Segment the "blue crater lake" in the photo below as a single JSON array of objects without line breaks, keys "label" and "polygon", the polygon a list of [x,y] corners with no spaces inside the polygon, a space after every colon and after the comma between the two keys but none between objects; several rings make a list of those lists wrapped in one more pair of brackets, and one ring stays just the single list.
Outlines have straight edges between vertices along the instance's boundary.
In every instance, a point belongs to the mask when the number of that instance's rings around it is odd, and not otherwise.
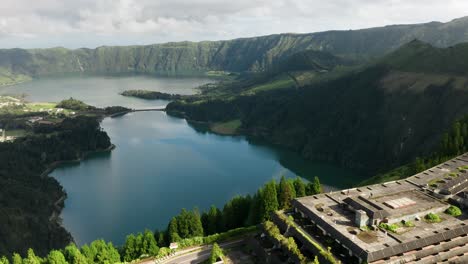
[{"label": "blue crater lake", "polygon": [[[295,153],[265,144],[250,141],[243,137],[220,136],[190,125],[186,120],[169,116],[162,112],[138,112],[115,118],[106,118],[100,123],[117,147],[112,152],[95,154],[78,164],[65,165],[53,171],[51,176],[57,178],[69,194],[62,215],[64,227],[69,230],[79,245],[101,238],[119,244],[123,243],[127,234],[145,230],[164,229],[171,217],[179,213],[181,208],[191,209],[195,207],[203,210],[214,204],[219,207],[235,195],[253,193],[266,182],[284,175],[291,177],[299,175],[307,180],[318,175],[322,183],[330,187],[343,188],[364,179],[353,172],[325,163],[305,161]],[[87,76],[45,78],[13,86],[0,88],[0,94],[11,94],[26,93],[30,101],[57,101],[71,96],[97,106],[121,105],[134,108],[166,105],[168,101],[150,101],[120,96],[119,92],[128,89],[144,89],[183,94],[195,93],[193,88],[211,80],[200,78],[155,78],[139,76],[113,77]]]}]

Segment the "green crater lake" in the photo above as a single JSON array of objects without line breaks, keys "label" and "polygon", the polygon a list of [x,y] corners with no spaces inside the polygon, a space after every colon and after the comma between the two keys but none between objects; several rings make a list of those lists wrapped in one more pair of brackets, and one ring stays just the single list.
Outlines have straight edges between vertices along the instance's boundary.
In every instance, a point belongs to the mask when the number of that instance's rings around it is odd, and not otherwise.
[{"label": "green crater lake", "polygon": [[[117,147],[110,153],[95,154],[79,164],[66,165],[54,170],[51,176],[57,178],[69,194],[62,212],[63,223],[79,245],[101,238],[119,245],[123,243],[127,234],[145,230],[164,229],[171,217],[179,213],[181,208],[206,210],[212,204],[220,207],[235,195],[253,193],[266,182],[272,179],[279,179],[282,174],[291,177],[299,175],[306,179],[319,176],[322,183],[330,188],[344,188],[364,179],[353,172],[325,163],[305,161],[295,153],[263,143],[249,141],[244,137],[220,136],[190,125],[186,120],[169,116],[162,112],[138,112],[115,118],[106,118],[100,123]],[[29,101],[59,101],[64,98],[73,97],[95,106],[121,105],[134,108],[166,105],[168,101],[151,101],[120,96],[119,92],[128,89],[147,89],[171,93],[190,94],[195,92],[194,87],[213,80],[202,78],[156,78],[140,76],[110,77],[90,76],[72,76],[40,79],[18,85],[0,88],[0,94],[14,94],[27,93]]]}]

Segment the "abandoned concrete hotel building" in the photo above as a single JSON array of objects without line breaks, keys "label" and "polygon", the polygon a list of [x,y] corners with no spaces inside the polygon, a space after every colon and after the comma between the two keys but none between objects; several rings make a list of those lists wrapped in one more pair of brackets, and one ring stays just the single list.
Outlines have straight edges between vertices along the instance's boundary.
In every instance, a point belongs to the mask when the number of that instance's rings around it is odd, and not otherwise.
[{"label": "abandoned concrete hotel building", "polygon": [[[468,263],[468,218],[465,213],[457,217],[444,213],[452,203],[462,208],[467,208],[468,173],[468,154],[464,154],[437,166],[403,180],[390,182],[300,198],[293,201],[293,209],[321,232],[335,240],[358,263]],[[435,223],[424,218],[429,214],[437,214],[442,221]],[[395,224],[396,230],[391,231],[382,227],[382,223],[389,225]]]}]

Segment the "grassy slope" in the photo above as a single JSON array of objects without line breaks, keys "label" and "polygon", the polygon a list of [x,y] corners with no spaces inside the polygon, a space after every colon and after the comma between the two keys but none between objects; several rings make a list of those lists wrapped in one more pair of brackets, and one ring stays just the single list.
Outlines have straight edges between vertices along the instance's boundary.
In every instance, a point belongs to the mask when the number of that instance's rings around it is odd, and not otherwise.
[{"label": "grassy slope", "polygon": [[12,73],[12,72],[6,69],[2,68],[0,68],[0,86],[12,85],[15,84],[31,80],[31,77],[27,76],[28,75],[22,74]]},{"label": "grassy slope", "polygon": [[238,133],[238,130],[241,126],[241,122],[238,118],[234,120],[229,121],[225,122],[215,123],[210,126],[210,129],[214,132],[219,134],[230,135],[234,135]]},{"label": "grassy slope", "polygon": [[295,82],[294,81],[290,76],[284,74],[274,78],[273,80],[257,85],[252,86],[254,87],[249,87],[249,89],[241,93],[243,95],[252,95],[260,92],[269,91],[280,89],[285,89],[290,88],[295,86]]}]

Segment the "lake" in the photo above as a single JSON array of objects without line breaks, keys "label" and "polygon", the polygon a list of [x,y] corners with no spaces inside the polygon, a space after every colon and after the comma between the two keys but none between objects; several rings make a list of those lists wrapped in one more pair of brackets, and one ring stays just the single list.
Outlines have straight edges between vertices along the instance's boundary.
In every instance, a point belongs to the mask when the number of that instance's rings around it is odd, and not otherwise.
[{"label": "lake", "polygon": [[11,86],[4,87],[0,87],[0,95],[6,95],[11,94],[18,95],[23,94],[27,95],[26,100],[37,102],[57,102],[71,97],[82,100],[91,105],[99,107],[103,107],[117,105],[134,108],[166,105],[167,101],[158,100],[153,101],[121,96],[119,93],[131,89],[155,90],[161,92],[186,95],[196,93],[195,87],[213,81],[205,78],[177,77],[179,78],[163,77],[156,78],[145,76],[114,76],[72,75],[70,76],[60,76],[44,78]]},{"label": "lake", "polygon": [[[88,243],[101,237],[118,245],[123,243],[127,234],[145,230],[164,229],[171,217],[179,213],[181,208],[191,209],[195,207],[203,210],[214,204],[219,207],[235,195],[253,193],[266,182],[272,179],[279,179],[282,174],[292,178],[299,174],[307,180],[319,175],[322,184],[341,189],[364,179],[353,172],[326,163],[312,162],[301,159],[297,154],[259,142],[252,142],[241,136],[220,136],[191,125],[182,119],[169,116],[162,112],[138,112],[115,118],[106,118],[100,123],[117,147],[110,153],[95,154],[79,164],[66,165],[54,170],[51,176],[57,178],[67,191],[68,195],[62,215],[64,225],[71,233],[78,244]],[[120,105],[135,108],[165,105],[168,101],[150,101],[120,96],[119,92],[128,89],[148,89],[173,93],[190,94],[196,91],[192,88],[212,80],[201,78],[155,78],[139,76],[113,77],[83,76],[41,79],[13,86],[0,88],[0,94],[28,93],[30,101],[57,101],[71,96],[97,106]]]}]

